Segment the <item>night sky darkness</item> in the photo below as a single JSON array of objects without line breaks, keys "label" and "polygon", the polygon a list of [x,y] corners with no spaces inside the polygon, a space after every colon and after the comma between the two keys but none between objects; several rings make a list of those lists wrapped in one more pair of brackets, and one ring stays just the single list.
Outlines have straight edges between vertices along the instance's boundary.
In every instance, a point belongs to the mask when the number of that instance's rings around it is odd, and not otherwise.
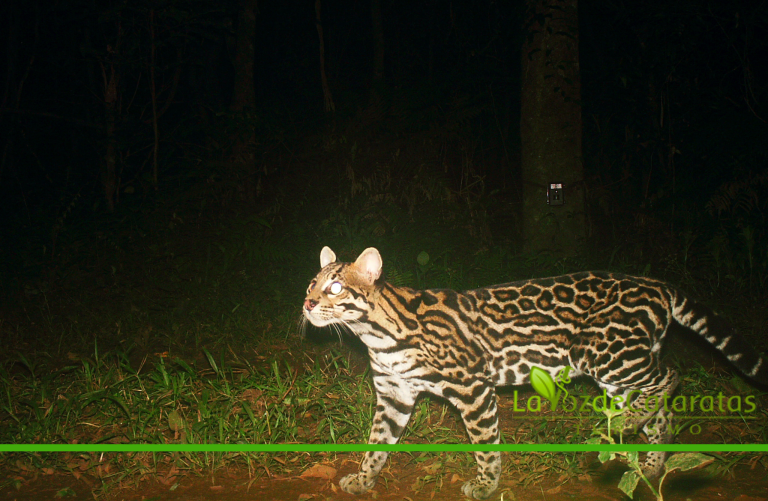
[{"label": "night sky darkness", "polygon": [[[225,160],[238,129],[231,116],[238,3],[231,1],[101,1],[83,0],[31,1],[6,0],[0,7],[0,82],[2,86],[0,124],[0,211],[3,246],[36,237],[42,244],[63,215],[83,221],[107,215],[101,188],[106,149],[104,87],[112,67],[119,76],[116,133],[120,198],[114,214],[150,199],[159,201],[206,179],[226,181],[226,175],[207,166]],[[762,236],[760,209],[765,207],[768,99],[768,10],[766,2],[701,0],[635,2],[580,2],[580,35],[585,179],[589,187],[588,206],[597,232],[610,218],[636,222],[638,214],[679,221],[680,228],[700,220],[708,201],[728,183],[748,183],[755,203],[742,213],[728,212],[726,216],[750,221]],[[475,169],[514,203],[519,172],[520,48],[525,37],[523,4],[509,1],[381,0],[385,47],[384,116],[361,129],[355,123],[370,105],[373,54],[371,3],[364,1],[324,0],[322,10],[327,75],[337,110],[331,114],[323,110],[314,1],[261,1],[258,6],[254,64],[256,105],[249,116],[256,133],[261,200],[296,176],[316,176],[313,161],[288,161],[276,154],[276,137],[295,154],[321,149],[307,138],[334,131],[351,136],[357,132],[376,144],[401,143],[455,120],[454,137],[476,141]],[[154,30],[160,139],[158,189],[151,187],[152,121],[150,71],[151,26]],[[448,176],[448,185],[459,185],[459,171],[436,162],[435,172]]]}]

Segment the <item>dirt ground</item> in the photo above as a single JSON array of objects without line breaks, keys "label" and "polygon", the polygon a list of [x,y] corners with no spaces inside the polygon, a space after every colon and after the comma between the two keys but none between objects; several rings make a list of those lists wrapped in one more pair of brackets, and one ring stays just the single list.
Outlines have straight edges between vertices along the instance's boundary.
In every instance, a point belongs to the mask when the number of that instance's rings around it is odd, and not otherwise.
[{"label": "dirt ground", "polygon": [[[459,490],[466,478],[454,475],[442,479],[441,485],[436,482],[422,483],[423,472],[409,466],[404,459],[395,457],[371,492],[360,496],[349,495],[339,490],[338,481],[342,476],[355,471],[357,465],[351,460],[338,460],[334,463],[316,465],[296,476],[276,476],[249,480],[247,472],[235,470],[220,472],[214,477],[179,477],[164,484],[162,479],[114,490],[102,498],[107,500],[134,501],[164,500],[213,501],[269,500],[282,501],[416,501],[422,500],[457,501],[466,499]],[[503,477],[499,491],[489,499],[497,501],[629,500],[616,486],[626,467],[617,461],[594,467],[589,474],[567,479],[558,479],[553,475],[544,475],[537,481],[522,487],[515,478]],[[710,478],[704,471],[674,472],[665,480],[663,492],[665,501],[768,501],[768,472],[758,466],[754,468],[739,465],[729,470],[724,476]],[[71,497],[75,499],[93,499],[91,491],[95,484],[90,479],[55,474],[45,475],[23,482],[19,488],[5,487],[0,492],[0,501],[40,501]],[[651,501],[655,498],[646,486],[640,485],[635,493],[634,500]]]}]

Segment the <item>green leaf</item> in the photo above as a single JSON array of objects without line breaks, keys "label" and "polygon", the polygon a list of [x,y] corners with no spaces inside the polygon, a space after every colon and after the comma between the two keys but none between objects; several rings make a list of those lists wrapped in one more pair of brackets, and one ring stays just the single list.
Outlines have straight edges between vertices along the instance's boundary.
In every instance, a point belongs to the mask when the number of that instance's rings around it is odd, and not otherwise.
[{"label": "green leaf", "polygon": [[181,367],[190,375],[194,376],[195,372],[186,362],[181,359],[177,357],[173,359],[175,363]]},{"label": "green leaf", "polygon": [[417,259],[418,264],[422,266],[426,266],[428,263],[430,258],[428,253],[424,251],[423,251],[418,254]]},{"label": "green leaf", "polygon": [[65,487],[56,492],[55,497],[59,498],[64,497],[77,497],[76,492],[70,488],[69,487]]},{"label": "green leaf", "polygon": [[169,427],[172,431],[177,432],[183,430],[185,423],[184,419],[177,410],[172,410],[168,415],[168,423]]},{"label": "green leaf", "polygon": [[117,404],[127,417],[130,418],[131,414],[131,413],[128,408],[124,401],[118,397],[114,396],[107,396],[104,398],[106,398]]},{"label": "green leaf", "polygon": [[254,426],[256,425],[256,419],[250,406],[247,402],[244,401],[240,403]]},{"label": "green leaf", "polygon": [[530,381],[533,388],[539,395],[548,400],[554,405],[557,393],[555,384],[549,373],[535,366],[532,366],[530,374]]},{"label": "green leaf", "polygon": [[686,471],[709,464],[714,461],[713,457],[700,453],[679,453],[669,457],[664,466],[667,472],[670,472],[676,469],[680,469],[682,471]]},{"label": "green leaf", "polygon": [[619,489],[622,490],[631,500],[633,497],[633,493],[640,479],[639,474],[634,470],[627,470],[623,475],[618,485]]},{"label": "green leaf", "polygon": [[209,363],[216,374],[219,375],[219,369],[212,355],[206,348],[201,348],[204,353]]},{"label": "green leaf", "polygon": [[603,463],[607,462],[607,461],[615,459],[615,453],[608,451],[603,450],[605,451],[599,451],[598,455],[598,459]]}]

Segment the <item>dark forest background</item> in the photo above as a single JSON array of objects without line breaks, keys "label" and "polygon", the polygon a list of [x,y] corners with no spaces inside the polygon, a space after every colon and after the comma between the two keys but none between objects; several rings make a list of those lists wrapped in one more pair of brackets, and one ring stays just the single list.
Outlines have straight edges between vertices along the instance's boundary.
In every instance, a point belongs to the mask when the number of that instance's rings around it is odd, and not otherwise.
[{"label": "dark forest background", "polygon": [[[348,262],[369,246],[380,249],[387,279],[396,285],[460,289],[589,269],[603,269],[664,279],[724,314],[759,352],[766,352],[768,313],[768,2],[764,0],[549,0],[511,1],[489,0],[2,0],[0,4],[0,389],[0,444],[363,443],[370,432],[372,394],[364,349],[345,333],[301,327],[301,305],[325,244]],[[317,460],[351,471],[354,463],[341,454],[228,453],[49,454],[36,452],[0,454],[0,489],[18,489],[30,479],[94,479],[72,485],[97,497],[147,478],[178,487],[177,476],[199,476],[209,489],[214,472],[240,467],[240,487],[276,473],[294,476]],[[599,470],[594,453],[518,454],[504,465],[508,485],[551,497],[570,478],[567,495],[589,484],[603,499],[611,481],[585,482],[583,474]],[[742,394],[757,392],[728,363],[671,329],[665,361],[682,367],[688,392]],[[396,456],[392,478],[425,492],[475,468],[470,455]],[[585,429],[560,419],[505,420],[507,443],[577,443],[600,429],[603,416],[594,416]],[[424,397],[409,427],[408,443],[458,443],[466,440],[463,424]],[[768,442],[764,394],[758,420],[719,421],[697,436],[685,430],[677,442],[759,444]],[[766,454],[718,454],[714,467],[728,496],[737,496],[734,469],[764,494]],[[720,485],[697,477],[676,491],[682,499]],[[564,205],[547,205],[546,184],[561,182]]]},{"label": "dark forest background", "polygon": [[[637,270],[683,278],[698,273],[714,288],[753,294],[764,290],[768,276],[768,238],[765,225],[768,139],[765,102],[768,97],[768,13],[765,2],[716,0],[579,2],[578,39],[583,153],[579,184],[584,196],[584,245],[562,252],[544,247],[527,249],[522,200],[526,184],[521,166],[521,47],[535,35],[536,25],[523,2],[397,1],[124,1],[2,2],[0,145],[0,212],[4,300],[72,279],[85,269],[102,275],[104,283],[140,251],[136,239],[177,230],[189,237],[184,249],[208,247],[216,240],[200,228],[245,228],[283,237],[265,255],[296,255],[314,266],[320,246],[338,241],[351,254],[370,244],[418,253],[432,228],[450,228],[436,236],[470,255],[498,248],[510,256],[527,255],[536,266],[571,258],[579,266],[613,267],[631,261]],[[556,13],[560,3],[538,3]]]}]

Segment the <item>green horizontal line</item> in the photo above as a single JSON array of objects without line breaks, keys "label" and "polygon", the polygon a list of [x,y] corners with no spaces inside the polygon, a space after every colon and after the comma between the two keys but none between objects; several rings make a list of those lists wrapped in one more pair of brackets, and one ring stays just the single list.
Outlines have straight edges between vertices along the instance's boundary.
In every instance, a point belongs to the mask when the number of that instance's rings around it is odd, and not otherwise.
[{"label": "green horizontal line", "polygon": [[650,451],[686,452],[768,452],[768,444],[666,444],[662,445],[638,444],[512,444],[486,445],[458,444],[405,444],[383,445],[353,444],[180,444],[0,444],[0,452],[349,452],[372,451],[407,452],[461,452],[484,451],[527,452],[589,452],[608,451],[612,452],[629,451],[645,452]]}]

